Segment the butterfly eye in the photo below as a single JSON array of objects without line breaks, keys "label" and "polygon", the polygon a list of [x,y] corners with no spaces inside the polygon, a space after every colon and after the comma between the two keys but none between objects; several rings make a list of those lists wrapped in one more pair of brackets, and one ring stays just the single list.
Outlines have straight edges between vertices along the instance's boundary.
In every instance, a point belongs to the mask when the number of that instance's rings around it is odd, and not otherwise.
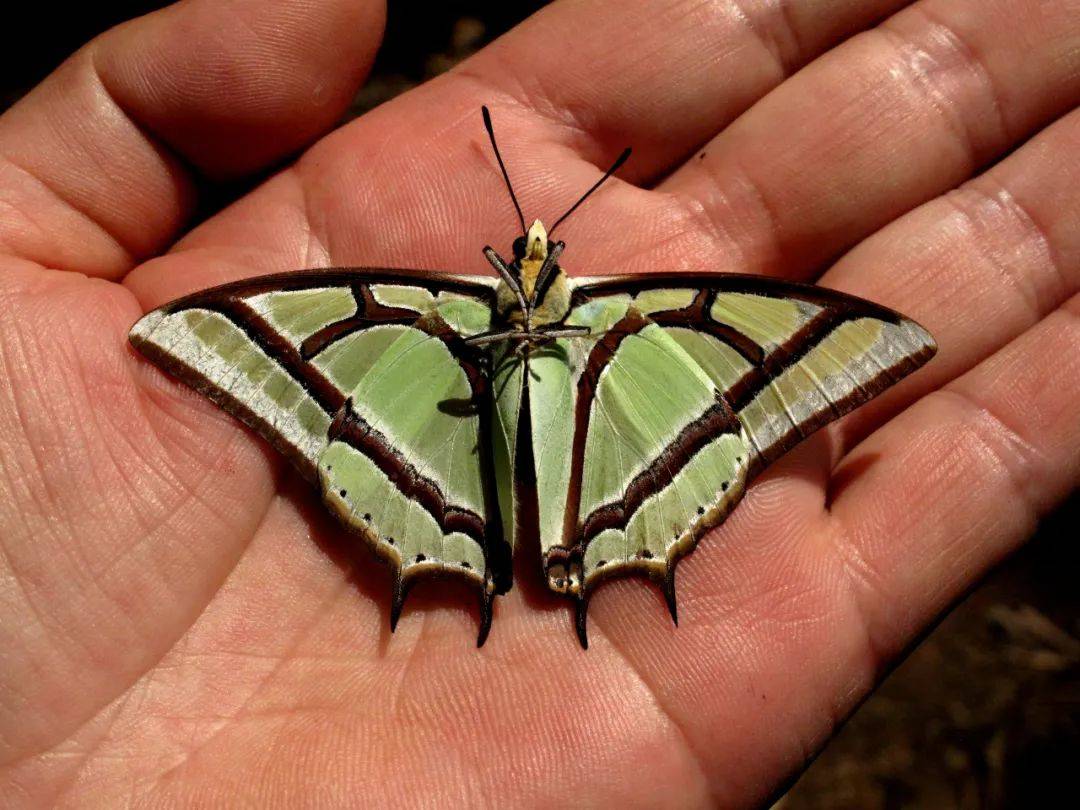
[{"label": "butterfly eye", "polygon": [[526,253],[526,236],[519,236],[514,240],[512,249],[514,256],[518,261],[524,258]]}]

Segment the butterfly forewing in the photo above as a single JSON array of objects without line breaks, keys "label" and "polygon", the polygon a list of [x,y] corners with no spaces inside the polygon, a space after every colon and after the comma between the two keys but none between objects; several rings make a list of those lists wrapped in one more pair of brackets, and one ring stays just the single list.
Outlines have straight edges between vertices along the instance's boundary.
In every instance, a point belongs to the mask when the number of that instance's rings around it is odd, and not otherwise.
[{"label": "butterfly forewing", "polygon": [[[563,539],[546,549],[549,566],[566,561],[579,566],[580,586],[575,593],[583,603],[592,584],[611,574],[645,571],[662,580],[674,611],[673,570],[678,558],[690,550],[703,532],[723,520],[741,496],[749,479],[761,468],[810,433],[856,407],[926,362],[937,350],[928,333],[912,321],[866,301],[816,287],[738,275],[679,274],[584,280],[576,285],[568,324],[594,322],[593,347],[577,387],[568,515]],[[607,315],[602,329],[597,313]]]},{"label": "butterfly forewing", "polygon": [[492,397],[486,355],[466,345],[464,338],[490,329],[494,290],[489,281],[396,272],[345,270],[287,274],[228,285],[182,299],[147,315],[132,330],[131,341],[141,352],[239,417],[286,454],[306,477],[319,483],[327,506],[396,568],[394,619],[412,576],[425,571],[447,571],[474,581],[482,588],[486,630],[492,591],[507,589],[509,576],[491,465]]}]

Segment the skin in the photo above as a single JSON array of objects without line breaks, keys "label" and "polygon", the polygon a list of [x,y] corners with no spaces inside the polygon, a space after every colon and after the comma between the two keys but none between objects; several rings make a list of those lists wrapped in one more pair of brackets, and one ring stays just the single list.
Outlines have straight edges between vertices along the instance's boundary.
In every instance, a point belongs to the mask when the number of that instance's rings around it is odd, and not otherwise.
[{"label": "skin", "polygon": [[[1080,480],[1080,87],[1080,19],[1074,0],[746,0],[737,4],[650,0],[557,2],[456,70],[323,137],[360,83],[380,39],[382,7],[354,0],[191,0],[105,33],[0,119],[0,706],[0,793],[9,807],[219,804],[243,794],[263,805],[438,804],[757,805],[797,773],[914,639],[995,564],[1021,545]],[[637,580],[606,585],[590,607],[590,650],[578,649],[563,601],[547,594],[526,554],[484,649],[475,650],[476,609],[467,590],[418,585],[392,639],[387,628],[390,576],[337,529],[312,492],[260,440],[129,350],[125,333],[141,313],[181,294],[244,276],[316,265],[369,264],[489,272],[478,246],[510,244],[516,224],[479,118],[488,103],[524,209],[551,221],[627,143],[635,158],[559,230],[571,274],[689,269],[734,270],[816,281],[906,312],[932,330],[942,350],[927,368],[774,464],[735,512],[679,569],[680,627],[674,631],[658,592]],[[218,215],[189,230],[199,190],[255,172],[300,149],[300,157]]]}]

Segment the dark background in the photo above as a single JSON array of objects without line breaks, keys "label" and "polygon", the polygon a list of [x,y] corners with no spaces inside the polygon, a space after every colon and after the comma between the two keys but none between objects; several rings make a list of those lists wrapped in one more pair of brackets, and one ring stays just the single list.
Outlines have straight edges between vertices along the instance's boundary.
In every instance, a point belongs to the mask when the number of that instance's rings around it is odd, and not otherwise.
[{"label": "dark background", "polygon": [[[1045,522],[1034,542],[994,573],[936,628],[860,709],[778,806],[788,810],[816,808],[1018,808],[1051,806],[1076,793],[1073,770],[1080,761],[1080,591],[1079,587],[1080,496]],[[386,38],[371,79],[354,103],[354,116],[444,70],[546,3],[539,0],[443,0],[439,3],[391,0]],[[0,110],[17,99],[79,45],[114,23],[165,4],[141,0],[100,0],[63,7],[37,2],[5,13],[5,33],[0,38]]]}]

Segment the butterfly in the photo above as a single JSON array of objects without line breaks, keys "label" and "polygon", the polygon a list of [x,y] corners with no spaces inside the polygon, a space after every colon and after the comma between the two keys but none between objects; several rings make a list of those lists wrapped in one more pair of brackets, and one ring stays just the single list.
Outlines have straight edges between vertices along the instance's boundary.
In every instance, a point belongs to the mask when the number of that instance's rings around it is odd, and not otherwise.
[{"label": "butterfly", "polygon": [[526,224],[484,107],[483,121],[522,228],[508,261],[484,247],[496,277],[373,268],[314,269],[247,279],[189,295],[146,314],[130,331],[130,343],[149,360],[218,404],[264,437],[319,489],[324,505],[394,569],[391,629],[395,627],[410,585],[428,574],[459,576],[479,588],[481,621],[477,645],[483,645],[491,626],[494,597],[512,588],[511,553],[522,542],[539,542],[547,587],[576,601],[575,627],[585,648],[588,598],[605,578],[642,573],[659,582],[676,625],[675,565],[737,505],[755,474],[806,436],[867,401],[928,361],[937,350],[930,333],[911,320],[871,302],[819,287],[748,275],[690,272],[570,278],[559,263],[566,243],[550,239],[555,228],[627,160],[629,149],[551,228]]}]

